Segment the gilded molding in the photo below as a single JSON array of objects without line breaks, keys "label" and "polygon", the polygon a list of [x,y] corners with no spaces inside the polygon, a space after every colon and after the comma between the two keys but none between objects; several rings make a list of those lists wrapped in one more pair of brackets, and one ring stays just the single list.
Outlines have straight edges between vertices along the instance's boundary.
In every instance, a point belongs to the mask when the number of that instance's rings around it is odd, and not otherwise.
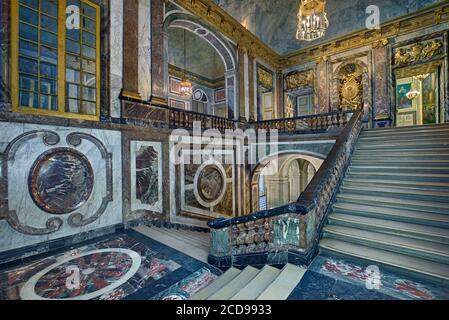
[{"label": "gilded molding", "polygon": [[286,83],[286,90],[290,90],[308,86],[313,87],[314,79],[314,72],[313,70],[309,70],[307,71],[301,72],[297,72],[289,75],[285,77]]},{"label": "gilded molding", "polygon": [[263,86],[266,88],[273,88],[273,76],[271,73],[260,67],[257,68],[258,78],[258,82]]},{"label": "gilded molding", "polygon": [[431,39],[433,40],[424,41],[416,43],[412,45],[400,47],[394,49],[394,67],[407,65],[415,63],[419,61],[426,61],[430,59],[443,53],[443,43],[442,39]]}]

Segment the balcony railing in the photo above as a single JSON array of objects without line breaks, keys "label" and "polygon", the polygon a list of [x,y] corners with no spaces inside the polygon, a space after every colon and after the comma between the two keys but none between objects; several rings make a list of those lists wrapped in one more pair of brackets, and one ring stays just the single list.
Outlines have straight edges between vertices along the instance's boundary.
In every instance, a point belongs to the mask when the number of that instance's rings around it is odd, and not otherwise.
[{"label": "balcony railing", "polygon": [[[341,119],[347,123],[325,161],[304,192],[295,203],[272,209],[258,212],[248,215],[230,219],[219,219],[209,222],[211,230],[211,251],[208,261],[218,266],[230,266],[233,256],[275,252],[278,258],[280,252],[297,252],[304,260],[317,246],[320,230],[327,211],[331,204],[349,163],[353,148],[357,140],[362,127],[362,111],[355,111],[351,113],[345,113],[343,117],[328,115],[318,116],[311,119]],[[319,120],[320,125],[313,125],[321,128],[324,124]]]},{"label": "balcony railing", "polygon": [[200,122],[202,129],[219,129],[217,130],[236,129],[236,121],[216,116],[198,113],[197,112],[179,109],[170,108],[170,127],[174,128],[179,127],[189,128],[193,128],[194,122]]}]

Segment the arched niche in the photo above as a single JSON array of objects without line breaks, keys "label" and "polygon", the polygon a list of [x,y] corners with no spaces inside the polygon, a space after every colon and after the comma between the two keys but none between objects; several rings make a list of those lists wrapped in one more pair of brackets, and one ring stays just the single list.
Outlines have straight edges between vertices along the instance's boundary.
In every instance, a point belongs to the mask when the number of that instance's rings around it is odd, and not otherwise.
[{"label": "arched niche", "polygon": [[[237,87],[237,67],[235,51],[226,39],[217,32],[205,26],[194,16],[184,13],[176,12],[176,11],[168,14],[165,18],[163,29],[165,34],[168,34],[169,28],[179,28],[192,33],[208,42],[220,57],[225,67],[225,83],[226,103],[228,112],[227,117],[233,119],[238,119],[239,117],[237,105],[238,92]],[[165,43],[165,53],[168,57],[169,44],[167,40]],[[168,77],[168,67],[167,69],[167,79]]]}]

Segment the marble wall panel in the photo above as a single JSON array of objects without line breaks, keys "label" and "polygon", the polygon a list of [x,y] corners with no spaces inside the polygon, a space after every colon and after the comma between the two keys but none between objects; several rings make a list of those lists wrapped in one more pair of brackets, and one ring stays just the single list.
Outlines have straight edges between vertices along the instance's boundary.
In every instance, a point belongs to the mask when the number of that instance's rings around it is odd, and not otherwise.
[{"label": "marble wall panel", "polygon": [[[92,129],[71,128],[30,124],[8,123],[3,123],[0,132],[0,152],[5,154],[12,147],[7,163],[2,168],[2,178],[8,180],[7,196],[3,192],[2,197],[8,199],[8,206],[7,219],[0,221],[0,252],[6,251],[82,233],[105,227],[116,225],[122,223],[122,177],[121,170],[113,169],[122,167],[121,154],[121,133],[117,131]],[[94,173],[92,191],[87,201],[76,210],[67,214],[51,214],[38,207],[33,200],[29,188],[30,171],[37,158],[47,151],[56,148],[75,150],[86,158]],[[60,196],[65,197],[69,194],[71,189],[64,190],[59,184],[54,186],[62,191]],[[15,217],[21,228],[13,228],[11,224],[11,217]],[[62,168],[70,168],[70,162]],[[43,132],[51,132],[47,137]],[[19,137],[23,138],[11,143]]]},{"label": "marble wall panel", "polygon": [[124,0],[111,0],[110,5],[110,82],[110,102],[111,108],[110,113],[111,117],[117,118],[121,116],[121,103],[119,98],[123,85],[123,10]]}]

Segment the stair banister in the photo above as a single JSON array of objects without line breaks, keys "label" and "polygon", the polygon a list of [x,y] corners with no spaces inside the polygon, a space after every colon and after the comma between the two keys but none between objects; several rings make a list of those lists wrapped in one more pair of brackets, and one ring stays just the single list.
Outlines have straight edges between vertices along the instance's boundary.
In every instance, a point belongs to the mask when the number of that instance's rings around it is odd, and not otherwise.
[{"label": "stair banister", "polygon": [[211,221],[208,224],[211,229],[211,252],[209,256],[210,263],[223,266],[228,263],[222,261],[232,261],[231,257],[237,255],[248,255],[257,253],[287,251],[293,250],[301,254],[306,261],[317,247],[317,243],[324,218],[348,166],[354,145],[357,140],[362,128],[362,110],[357,110],[347,114],[350,119],[341,133],[326,159],[306,189],[295,203],[290,204],[268,210],[264,210],[248,215],[228,219],[222,218]]}]

